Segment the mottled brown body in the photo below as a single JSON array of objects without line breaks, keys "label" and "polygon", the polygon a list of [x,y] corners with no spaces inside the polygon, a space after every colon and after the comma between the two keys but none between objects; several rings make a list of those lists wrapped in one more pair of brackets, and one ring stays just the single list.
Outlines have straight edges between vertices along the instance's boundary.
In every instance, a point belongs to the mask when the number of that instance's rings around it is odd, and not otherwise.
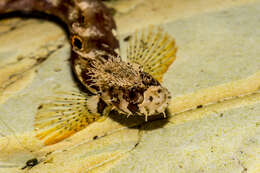
[{"label": "mottled brown body", "polygon": [[[160,28],[156,33],[151,26],[146,35],[143,31],[139,39],[136,33],[133,41],[130,45],[127,57],[128,62],[124,62],[118,54],[119,43],[116,37],[116,26],[108,8],[100,0],[0,0],[0,14],[18,11],[28,13],[36,11],[56,16],[64,22],[68,27],[72,49],[71,63],[75,75],[79,80],[92,94],[91,96],[79,93],[70,94],[64,98],[56,98],[57,103],[44,104],[38,112],[35,118],[35,129],[38,130],[44,128],[48,129],[37,135],[39,139],[47,138],[46,144],[50,144],[55,143],[65,138],[82,129],[103,115],[107,114],[114,109],[121,113],[128,115],[141,115],[146,117],[156,114],[164,113],[170,98],[170,94],[166,88],[162,87],[160,83],[164,74],[175,59],[176,50],[175,41],[166,34],[163,34]],[[51,112],[47,109],[54,110],[54,107],[58,107],[57,111]]]}]

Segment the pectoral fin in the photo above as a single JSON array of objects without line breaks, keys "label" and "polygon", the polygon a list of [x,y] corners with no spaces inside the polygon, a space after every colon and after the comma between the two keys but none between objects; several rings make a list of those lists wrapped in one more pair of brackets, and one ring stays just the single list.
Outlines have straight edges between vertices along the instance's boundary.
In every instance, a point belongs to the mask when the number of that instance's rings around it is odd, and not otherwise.
[{"label": "pectoral fin", "polygon": [[136,31],[131,38],[127,51],[127,59],[129,62],[138,64],[142,66],[144,71],[152,75],[156,79],[161,83],[164,74],[176,58],[177,46],[176,48],[175,40],[167,33],[163,32],[161,28],[155,28],[151,25],[148,29],[144,29],[140,32],[141,31]]},{"label": "pectoral fin", "polygon": [[89,96],[83,93],[73,92],[66,93],[60,93],[58,97],[50,98],[48,103],[44,103],[38,107],[38,111],[35,117],[34,127],[37,132],[36,137],[40,139],[40,140],[44,140],[44,145],[49,145],[54,144],[66,138],[83,129],[87,126],[101,117],[101,114],[97,113],[97,105],[99,100],[98,96]]}]

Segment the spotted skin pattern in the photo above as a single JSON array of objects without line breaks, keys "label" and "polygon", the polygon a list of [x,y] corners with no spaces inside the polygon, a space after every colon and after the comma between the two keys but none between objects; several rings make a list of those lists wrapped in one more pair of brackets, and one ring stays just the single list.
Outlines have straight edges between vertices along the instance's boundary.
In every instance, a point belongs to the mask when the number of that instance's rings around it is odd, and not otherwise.
[{"label": "spotted skin pattern", "polygon": [[[119,51],[119,43],[116,37],[116,26],[108,8],[103,3],[98,0],[0,0],[0,14],[8,13],[17,11],[29,13],[34,11],[56,16],[67,25],[69,32],[70,40],[72,48],[71,65],[76,77],[79,81],[91,94],[91,96],[84,93],[70,93],[63,97],[54,98],[51,104],[47,103],[40,106],[35,118],[35,130],[42,131],[36,136],[40,139],[45,139],[45,145],[53,144],[66,138],[90,124],[103,115],[109,114],[112,109],[128,116],[135,115],[145,116],[146,121],[149,116],[156,114],[164,113],[170,99],[170,92],[160,84],[163,75],[175,58],[176,48],[173,39],[165,46],[164,42],[168,42],[168,36],[161,37],[161,30],[154,34],[150,29],[146,37],[142,36],[138,39],[136,34],[133,42],[130,46],[128,58],[127,62],[123,61],[118,53]],[[154,63],[161,63],[158,71],[152,68]],[[157,60],[152,54],[150,53],[156,53],[162,57]],[[154,45],[164,49],[155,52]],[[160,52],[166,51],[170,52],[161,56]],[[163,64],[164,61],[168,63],[165,67]],[[149,60],[149,56],[154,58]],[[148,66],[143,65],[148,62]],[[149,52],[150,47],[152,51]]]}]

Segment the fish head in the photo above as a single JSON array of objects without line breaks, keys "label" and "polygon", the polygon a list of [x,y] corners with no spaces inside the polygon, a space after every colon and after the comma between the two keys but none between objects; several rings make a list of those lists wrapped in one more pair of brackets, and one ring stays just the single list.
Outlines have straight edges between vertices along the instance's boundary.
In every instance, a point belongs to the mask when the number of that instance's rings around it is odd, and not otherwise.
[{"label": "fish head", "polygon": [[128,96],[130,97],[131,95],[131,98],[129,102],[129,106],[128,106],[130,110],[134,108],[136,105],[137,109],[136,114],[141,115],[146,117],[150,116],[159,114],[164,113],[169,103],[171,96],[169,91],[164,87],[155,79],[149,74],[141,71],[140,76],[142,80],[142,83],[144,87],[141,89],[135,89],[134,91],[130,92],[132,94]]}]

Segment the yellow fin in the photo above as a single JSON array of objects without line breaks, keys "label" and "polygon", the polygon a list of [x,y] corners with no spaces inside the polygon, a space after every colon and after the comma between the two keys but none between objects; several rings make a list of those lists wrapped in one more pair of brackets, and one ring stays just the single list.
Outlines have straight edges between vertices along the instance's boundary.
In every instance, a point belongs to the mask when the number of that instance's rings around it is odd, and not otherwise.
[{"label": "yellow fin", "polygon": [[35,117],[34,127],[37,132],[36,137],[41,140],[44,140],[44,145],[49,145],[54,144],[66,138],[83,129],[90,124],[95,121],[99,119],[101,115],[96,111],[94,107],[99,102],[98,96],[89,96],[83,93],[73,92],[63,92],[57,97],[50,98],[48,103],[44,103],[38,107],[38,111]]},{"label": "yellow fin", "polygon": [[127,59],[129,62],[138,64],[142,66],[143,70],[151,75],[161,83],[164,74],[176,58],[177,46],[176,48],[175,40],[168,34],[162,31],[161,27],[155,28],[151,26],[147,29],[143,29],[141,32],[137,31],[132,35],[130,42],[127,49]]}]

